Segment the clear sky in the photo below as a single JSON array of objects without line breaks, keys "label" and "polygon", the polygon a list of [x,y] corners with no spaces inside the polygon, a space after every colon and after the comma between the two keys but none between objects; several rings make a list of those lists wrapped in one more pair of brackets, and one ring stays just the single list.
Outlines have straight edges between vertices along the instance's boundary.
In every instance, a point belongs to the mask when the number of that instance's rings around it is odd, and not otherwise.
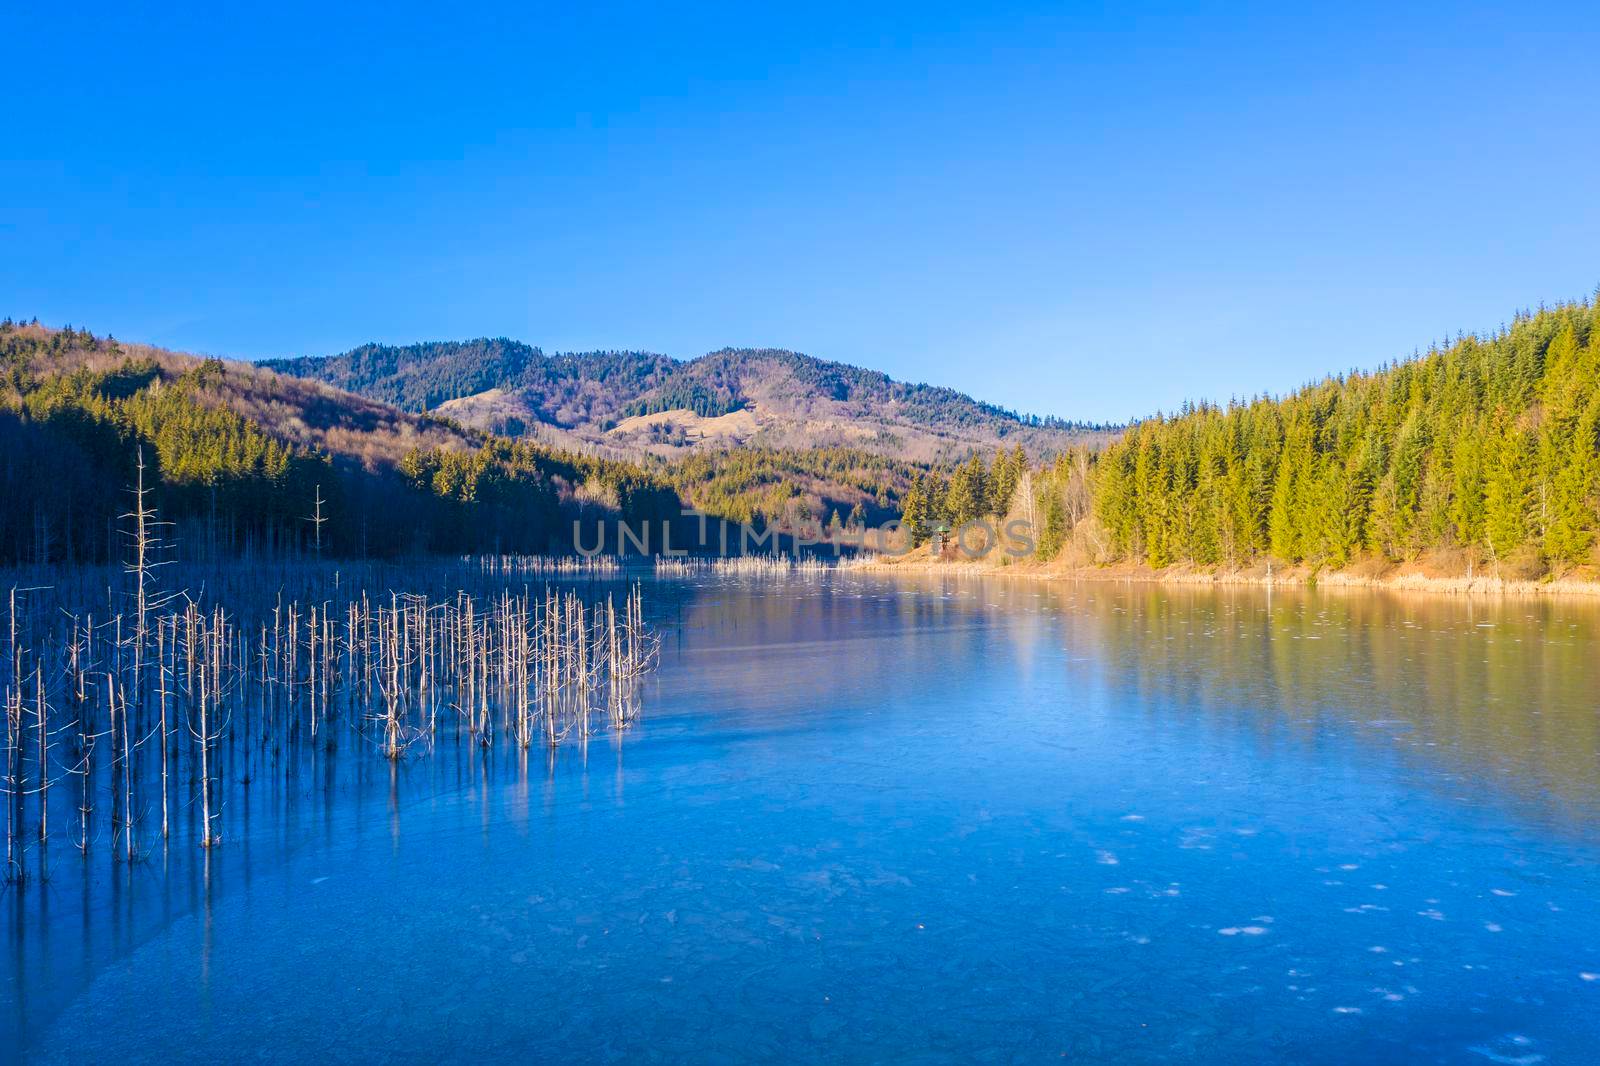
[{"label": "clear sky", "polygon": [[1196,398],[1285,390],[1329,370],[1377,364],[1460,329],[1493,329],[1520,307],[1588,295],[1600,279],[1600,36],[1587,6],[1271,5],[741,4],[411,5],[401,1],[365,8],[318,5],[11,5],[0,21],[8,47],[0,82],[0,312],[237,358],[334,352],[360,343],[507,335],[555,350],[638,347],[686,357],[727,345],[782,346],[961,389],[1025,411],[1116,421]]}]

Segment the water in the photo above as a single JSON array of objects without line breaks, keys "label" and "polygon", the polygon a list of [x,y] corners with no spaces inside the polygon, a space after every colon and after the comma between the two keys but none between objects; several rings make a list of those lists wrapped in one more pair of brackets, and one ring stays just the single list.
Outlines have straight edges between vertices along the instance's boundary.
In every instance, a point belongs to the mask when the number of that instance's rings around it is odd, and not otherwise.
[{"label": "water", "polygon": [[269,1058],[345,1061],[652,1060],[1403,1062],[1592,1062],[1600,1040],[1600,713],[1600,609],[1577,601],[1485,603],[1335,592],[1297,594],[845,575],[825,579],[664,581],[645,590],[667,642],[637,730],[547,755],[446,746],[394,768],[367,752],[341,751],[311,783],[261,783],[231,814],[229,841],[207,859],[186,849],[132,866],[58,856],[53,879],[5,896],[5,1053],[45,1062]]}]

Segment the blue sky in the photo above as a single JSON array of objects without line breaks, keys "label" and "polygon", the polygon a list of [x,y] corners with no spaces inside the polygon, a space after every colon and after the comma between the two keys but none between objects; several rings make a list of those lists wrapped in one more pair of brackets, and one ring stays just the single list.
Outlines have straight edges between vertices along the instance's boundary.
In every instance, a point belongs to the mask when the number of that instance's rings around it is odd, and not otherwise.
[{"label": "blue sky", "polygon": [[1025,411],[1120,421],[1190,399],[1288,389],[1324,372],[1383,362],[1460,329],[1494,329],[1519,307],[1589,295],[1600,278],[1600,139],[1593,12],[1576,5],[1503,9],[1276,5],[670,5],[389,5],[368,8],[279,4],[227,13],[213,5],[151,13],[87,4],[2,14],[6,138],[0,144],[0,312],[238,358],[327,353],[365,342],[508,335],[553,349],[644,348],[687,358],[726,345],[782,346],[958,388]]}]

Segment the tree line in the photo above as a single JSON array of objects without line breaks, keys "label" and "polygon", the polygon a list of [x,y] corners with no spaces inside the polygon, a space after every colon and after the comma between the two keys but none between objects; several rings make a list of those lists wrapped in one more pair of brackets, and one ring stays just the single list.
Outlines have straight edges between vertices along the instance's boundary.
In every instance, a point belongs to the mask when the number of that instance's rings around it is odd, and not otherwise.
[{"label": "tree line", "polygon": [[1021,446],[998,451],[988,464],[977,452],[949,471],[934,469],[921,472],[913,482],[903,501],[901,519],[911,529],[914,543],[921,543],[936,530],[954,528],[990,515],[1005,515],[1009,510],[1017,488],[1029,470],[1029,461]]},{"label": "tree line", "polygon": [[902,498],[927,466],[855,448],[827,447],[798,450],[747,445],[739,448],[694,452],[669,464],[663,474],[681,496],[708,514],[739,523],[795,525],[815,521],[828,529],[853,528],[894,518],[904,506]]}]

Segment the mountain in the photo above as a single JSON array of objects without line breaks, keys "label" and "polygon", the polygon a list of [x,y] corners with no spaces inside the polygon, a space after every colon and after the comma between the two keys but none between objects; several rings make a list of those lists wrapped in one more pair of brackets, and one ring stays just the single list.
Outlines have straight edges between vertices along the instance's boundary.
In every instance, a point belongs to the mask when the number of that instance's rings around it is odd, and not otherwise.
[{"label": "mountain", "polygon": [[646,352],[594,352],[547,355],[538,348],[504,338],[394,346],[369,344],[339,355],[265,361],[261,365],[276,372],[316,380],[415,412],[428,412],[493,433],[587,446],[620,455],[652,454],[672,458],[711,448],[749,446],[781,451],[839,446],[924,463],[949,462],[974,451],[1019,445],[1035,456],[1053,455],[1081,442],[1110,440],[1115,428],[1022,416],[947,388],[898,382],[881,373],[778,349],[725,349],[685,362]]}]

